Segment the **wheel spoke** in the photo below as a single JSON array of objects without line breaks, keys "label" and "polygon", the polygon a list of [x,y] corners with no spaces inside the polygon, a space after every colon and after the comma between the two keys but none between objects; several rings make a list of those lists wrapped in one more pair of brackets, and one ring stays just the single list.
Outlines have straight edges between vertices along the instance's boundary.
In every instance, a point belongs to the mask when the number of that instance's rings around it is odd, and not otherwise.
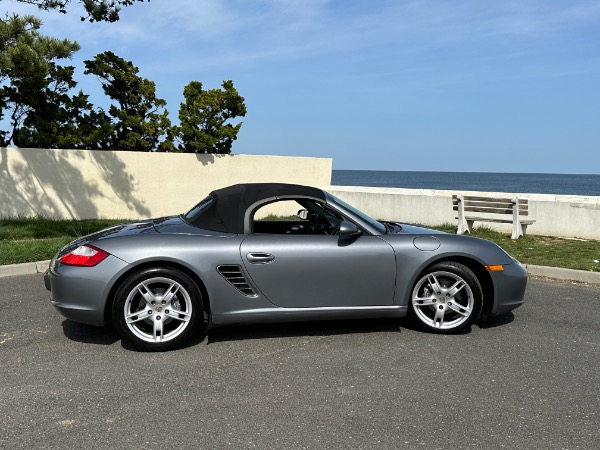
[{"label": "wheel spoke", "polygon": [[414,305],[418,307],[434,305],[435,301],[434,302],[435,297],[434,296],[430,296],[428,297],[418,297],[414,298],[413,303]]},{"label": "wheel spoke", "polygon": [[165,312],[165,316],[167,316],[175,320],[178,320],[183,322],[187,322],[190,320],[191,316],[192,315],[185,311],[173,310],[168,310],[168,313]]},{"label": "wheel spoke", "polygon": [[434,273],[431,274],[429,274],[427,278],[430,285],[435,294],[441,292],[441,287]]},{"label": "wheel spoke", "polygon": [[448,304],[448,308],[449,308],[458,313],[466,317],[470,316],[471,312],[469,308],[453,302]]},{"label": "wheel spoke", "polygon": [[153,332],[154,342],[158,343],[162,342],[164,329],[163,328],[163,320],[154,320],[154,325]]},{"label": "wheel spoke", "polygon": [[[152,305],[151,301],[155,301],[155,298],[153,294],[150,290],[145,283],[142,283],[136,287],[138,291],[142,296],[146,302],[147,305],[150,306]],[[140,289],[143,285],[144,290]]]},{"label": "wheel spoke", "polygon": [[436,328],[440,328],[443,326],[444,322],[444,309],[436,309],[436,312],[433,321],[434,321],[434,325]]},{"label": "wheel spoke", "polygon": [[144,320],[152,316],[147,313],[147,308],[144,308],[140,310],[134,313],[132,313],[126,316],[126,323],[134,323],[139,321]]},{"label": "wheel spoke", "polygon": [[178,291],[179,291],[180,285],[174,282],[173,282],[165,292],[163,295],[163,301],[169,304]]},{"label": "wheel spoke", "polygon": [[453,297],[461,290],[466,286],[466,283],[463,279],[459,280],[453,285],[448,289],[447,295]]}]

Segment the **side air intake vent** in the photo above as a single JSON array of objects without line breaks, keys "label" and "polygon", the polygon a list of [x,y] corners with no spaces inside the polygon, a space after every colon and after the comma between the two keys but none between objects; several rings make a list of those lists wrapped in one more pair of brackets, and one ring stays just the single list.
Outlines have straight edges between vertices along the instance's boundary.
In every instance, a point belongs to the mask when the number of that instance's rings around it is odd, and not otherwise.
[{"label": "side air intake vent", "polygon": [[257,294],[248,282],[240,266],[236,265],[223,265],[217,267],[217,270],[227,281],[244,295],[248,297],[257,297]]}]

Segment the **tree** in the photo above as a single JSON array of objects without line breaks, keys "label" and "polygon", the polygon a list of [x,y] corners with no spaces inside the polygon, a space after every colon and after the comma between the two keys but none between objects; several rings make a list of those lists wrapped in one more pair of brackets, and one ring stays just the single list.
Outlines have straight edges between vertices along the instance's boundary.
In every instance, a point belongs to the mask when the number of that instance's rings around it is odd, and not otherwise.
[{"label": "tree", "polygon": [[202,82],[193,81],[186,85],[183,92],[185,100],[181,105],[179,112],[180,126],[175,128],[177,137],[180,142],[178,149],[180,152],[230,154],[233,141],[237,139],[237,135],[242,125],[242,121],[236,125],[227,122],[237,117],[243,117],[247,112],[243,97],[235,90],[232,80],[222,82],[223,89],[202,90]]},{"label": "tree", "polygon": [[[98,22],[102,21],[109,22],[116,22],[120,18],[119,13],[122,7],[130,6],[137,2],[143,2],[146,0],[76,0],[75,2],[81,4],[88,16],[81,16],[81,21],[88,20],[91,22]],[[68,6],[69,7],[73,0],[16,0],[16,1],[37,6],[40,10],[55,10],[66,15]]]},{"label": "tree", "polygon": [[[165,100],[157,97],[155,83],[138,75],[139,69],[131,63],[109,51],[96,55],[94,59],[85,61],[85,74],[93,74],[100,80],[104,92],[112,101],[107,113],[91,104],[83,92],[73,93],[77,84],[74,78],[74,67],[59,64],[60,60],[70,58],[80,47],[76,42],[43,36],[39,32],[42,23],[36,17],[15,15],[0,20],[0,146],[17,145],[21,147],[104,149],[138,151],[173,151],[228,154],[243,123],[231,124],[231,120],[246,115],[244,99],[235,89],[231,80],[222,82],[222,89],[203,90],[200,82],[192,81],[184,89],[185,102],[181,104],[179,115],[181,126],[171,127]],[[179,142],[176,150],[174,145],[175,138]]]},{"label": "tree", "polygon": [[20,147],[45,148],[88,149],[99,150],[108,149],[113,130],[110,118],[101,109],[95,110],[88,100],[88,96],[80,92],[71,98],[65,93],[50,91],[41,96],[37,107],[30,112],[21,127],[13,138],[14,143]]},{"label": "tree", "polygon": [[[0,146],[6,146],[12,143],[20,146],[88,148],[91,137],[101,141],[100,135],[107,132],[106,123],[102,123],[103,113],[94,111],[82,92],[73,97],[68,92],[75,87],[76,83],[73,79],[74,68],[70,66],[61,66],[56,62],[61,59],[70,58],[79,48],[79,44],[73,41],[57,39],[40,35],[38,30],[41,26],[40,20],[32,16],[21,17],[14,15],[0,21],[0,118],[6,126],[0,133]],[[95,134],[82,135],[86,128],[94,128]]]},{"label": "tree", "polygon": [[93,60],[84,61],[86,69],[84,73],[96,75],[101,82],[105,94],[116,103],[110,106],[109,113],[113,120],[113,133],[110,148],[114,150],[147,151],[169,151],[173,149],[173,145],[171,137],[171,123],[168,117],[165,100],[156,97],[155,90],[155,83],[138,75],[139,69],[130,62],[119,57],[110,51],[106,51],[95,56]]}]

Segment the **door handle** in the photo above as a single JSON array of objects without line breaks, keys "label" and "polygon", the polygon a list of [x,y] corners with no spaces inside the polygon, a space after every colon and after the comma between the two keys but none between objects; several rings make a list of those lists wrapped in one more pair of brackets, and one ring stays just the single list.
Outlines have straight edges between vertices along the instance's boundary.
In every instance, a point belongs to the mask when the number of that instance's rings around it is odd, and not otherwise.
[{"label": "door handle", "polygon": [[257,252],[251,252],[246,255],[248,261],[253,264],[266,264],[272,262],[276,258],[272,255],[267,253]]}]

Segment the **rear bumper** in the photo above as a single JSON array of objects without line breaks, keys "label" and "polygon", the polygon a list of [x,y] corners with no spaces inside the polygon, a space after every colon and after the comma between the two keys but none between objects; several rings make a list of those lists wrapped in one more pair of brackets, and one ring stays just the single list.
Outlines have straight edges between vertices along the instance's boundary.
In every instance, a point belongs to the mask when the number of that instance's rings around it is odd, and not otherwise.
[{"label": "rear bumper", "polygon": [[110,256],[96,267],[81,267],[69,266],[58,263],[44,274],[44,285],[51,293],[51,302],[58,312],[68,319],[79,322],[99,326],[105,325],[105,312],[107,300],[111,287],[120,274],[124,272],[130,266],[114,256]]}]

